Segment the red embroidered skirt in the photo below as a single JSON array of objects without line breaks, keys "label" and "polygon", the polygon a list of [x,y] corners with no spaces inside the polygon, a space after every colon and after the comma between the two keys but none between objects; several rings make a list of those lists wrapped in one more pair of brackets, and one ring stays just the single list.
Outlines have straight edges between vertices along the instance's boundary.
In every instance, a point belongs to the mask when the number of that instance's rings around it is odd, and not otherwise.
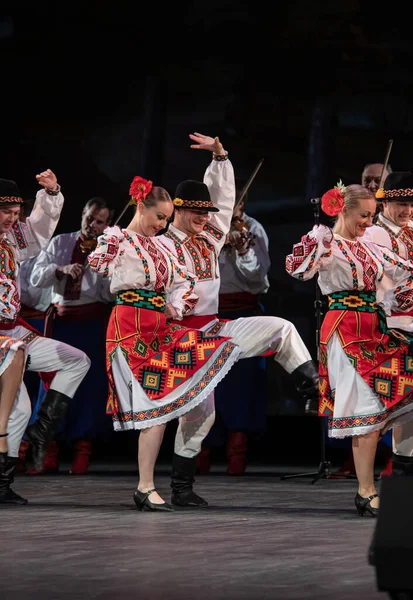
[{"label": "red embroidered skirt", "polygon": [[[146,292],[145,301],[124,302],[124,298],[142,297],[141,290],[128,291],[118,295],[118,303],[112,310],[107,330],[107,369],[109,380],[109,394],[106,412],[121,420],[130,419],[137,421],[156,421],[161,417],[169,414],[171,419],[190,409],[208,390],[212,390],[222,377],[237,359],[241,351],[226,337],[214,336],[167,321],[165,317],[160,294]],[[120,404],[113,371],[113,362],[119,349],[122,355],[145,397],[145,401],[149,400],[154,408],[124,410]],[[180,388],[184,385],[186,394],[180,395]],[[186,385],[193,380],[194,386]],[[150,309],[148,303],[154,303]],[[171,401],[165,403],[165,398]]]}]

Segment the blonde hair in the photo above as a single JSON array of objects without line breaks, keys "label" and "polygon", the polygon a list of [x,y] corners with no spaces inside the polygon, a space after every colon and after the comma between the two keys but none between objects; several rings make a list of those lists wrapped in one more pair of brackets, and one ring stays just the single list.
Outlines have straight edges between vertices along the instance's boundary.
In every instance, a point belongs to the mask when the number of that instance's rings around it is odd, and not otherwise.
[{"label": "blonde hair", "polygon": [[153,186],[151,190],[144,200],[142,200],[142,204],[147,208],[150,208],[157,205],[160,202],[164,201],[172,203],[172,199],[170,195],[166,189],[162,187],[158,186]]},{"label": "blonde hair", "polygon": [[[343,208],[352,209],[358,207],[360,200],[369,199],[376,200],[374,193],[364,186],[357,184],[352,184],[345,187],[345,190],[343,194],[344,200],[344,204]],[[338,224],[344,217],[342,211],[337,216],[333,230],[335,230]]]}]

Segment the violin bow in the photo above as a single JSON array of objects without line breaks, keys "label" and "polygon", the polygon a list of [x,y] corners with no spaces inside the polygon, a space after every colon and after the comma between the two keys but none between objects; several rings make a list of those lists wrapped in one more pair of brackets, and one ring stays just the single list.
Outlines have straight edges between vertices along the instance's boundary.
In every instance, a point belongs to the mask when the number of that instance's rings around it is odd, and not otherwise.
[{"label": "violin bow", "polygon": [[384,175],[387,168],[388,163],[393,143],[393,139],[389,139],[388,145],[383,166],[381,173],[379,187],[379,189],[383,188],[385,177]]},{"label": "violin bow", "polygon": [[236,200],[235,205],[236,206],[240,203],[241,203],[247,192],[252,183],[256,176],[264,161],[263,157],[258,163],[247,182]]}]

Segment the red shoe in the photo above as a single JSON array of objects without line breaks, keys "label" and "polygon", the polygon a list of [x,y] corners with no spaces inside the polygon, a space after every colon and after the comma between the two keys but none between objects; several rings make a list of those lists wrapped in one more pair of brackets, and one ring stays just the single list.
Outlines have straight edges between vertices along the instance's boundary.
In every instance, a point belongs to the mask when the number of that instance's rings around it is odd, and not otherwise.
[{"label": "red shoe", "polygon": [[33,475],[54,474],[58,473],[59,469],[59,450],[58,445],[56,441],[49,442],[49,444],[46,452],[42,470],[39,471],[33,467],[27,470],[26,473],[28,475]]},{"label": "red shoe", "polygon": [[210,460],[210,448],[202,448],[200,452],[196,458],[196,474],[206,474],[210,472],[211,465]]},{"label": "red shoe", "polygon": [[87,473],[89,465],[89,460],[92,453],[92,442],[88,440],[78,440],[74,446],[74,455],[71,467],[69,473],[78,475]]},{"label": "red shoe", "polygon": [[15,472],[24,472],[24,474],[27,470],[27,468],[26,459],[27,451],[30,445],[30,442],[23,440],[22,440],[20,444],[20,445],[18,453],[18,460],[17,464],[15,468]]},{"label": "red shoe", "polygon": [[352,451],[344,462],[337,470],[331,473],[328,477],[330,479],[343,479],[349,477],[356,477],[355,466]]},{"label": "red shoe", "polygon": [[247,445],[248,435],[242,432],[229,432],[228,438],[226,455],[228,460],[227,474],[232,475],[242,475],[245,473],[247,460]]},{"label": "red shoe", "polygon": [[383,469],[380,473],[379,477],[380,479],[384,477],[391,476],[393,472],[392,469],[392,455],[390,455],[387,459],[385,465]]}]

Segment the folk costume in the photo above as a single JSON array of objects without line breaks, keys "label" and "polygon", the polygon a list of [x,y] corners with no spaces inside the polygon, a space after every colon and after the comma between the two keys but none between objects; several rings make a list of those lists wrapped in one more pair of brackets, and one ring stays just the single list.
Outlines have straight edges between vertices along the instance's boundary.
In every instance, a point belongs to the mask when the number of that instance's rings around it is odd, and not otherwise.
[{"label": "folk costume", "polygon": [[[37,254],[47,244],[55,229],[59,219],[64,199],[59,186],[57,191],[41,190],[37,193],[35,205],[25,223],[17,221],[10,232],[1,236],[0,242],[1,266],[0,270],[2,293],[0,297],[0,335],[9,336],[24,343],[27,348],[28,358],[25,369],[50,374],[50,386],[38,415],[36,423],[26,430],[33,447],[32,454],[33,462],[41,469],[45,450],[67,408],[70,400],[87,371],[89,367],[89,360],[84,353],[64,344],[44,338],[20,318],[21,305],[20,296],[19,266],[20,262]],[[25,386],[22,382],[10,416],[8,428],[8,451],[10,460],[14,465],[9,474],[10,484],[13,479],[13,472],[18,459],[19,446],[31,415],[31,405],[29,396]],[[12,181],[1,179],[0,184],[0,207],[17,206],[23,202],[16,183]]]},{"label": "folk costume", "polygon": [[167,321],[164,313],[167,300],[176,311],[180,320],[196,304],[197,298],[193,291],[195,281],[193,276],[181,269],[172,255],[153,237],[145,237],[129,229],[121,229],[117,227],[108,227],[98,239],[98,246],[88,257],[91,270],[110,278],[110,290],[116,297],[116,304],[112,311],[109,322],[106,341],[109,388],[107,411],[112,417],[115,431],[137,430],[165,423],[186,413],[205,400],[238,358],[240,351],[228,338],[211,335]]},{"label": "folk costume", "polygon": [[[413,267],[413,221],[409,221],[407,227],[401,227],[385,217],[381,211],[377,216],[376,224],[367,229],[363,239],[374,242],[391,250],[401,258],[409,262]],[[393,427],[392,443],[393,447],[392,465],[394,474],[413,474],[413,419]],[[413,174],[409,172],[392,172],[385,180],[383,188],[377,191],[377,198],[389,202],[413,202]],[[387,318],[387,326],[405,331],[413,335],[413,310],[399,314],[393,310]],[[388,290],[396,287],[397,283],[385,274],[377,289],[377,298],[379,302]]]},{"label": "folk costume", "polygon": [[[328,417],[328,434],[334,438],[367,434],[372,431],[385,429],[398,419],[408,420],[413,417],[413,395],[411,391],[413,383],[413,358],[409,350],[410,339],[401,332],[387,327],[385,315],[392,311],[405,312],[413,308],[413,269],[410,263],[402,260],[394,252],[358,237],[354,242],[345,239],[324,225],[317,225],[294,246],[292,254],[286,256],[286,271],[294,277],[306,281],[318,274],[318,284],[323,294],[328,296],[328,311],[323,321],[320,334],[320,360],[319,364],[320,388],[319,415]],[[376,297],[377,287],[385,274],[396,283],[396,287],[388,290],[378,305]],[[324,246],[324,242],[332,244],[329,250]]]},{"label": "folk costume", "polygon": [[[215,399],[216,419],[202,446],[202,450],[197,459],[197,467],[200,472],[208,472],[210,465],[210,447],[226,446],[226,452],[229,474],[239,475],[245,472],[247,460],[248,439],[251,434],[257,435],[265,431],[267,394],[266,367],[267,358],[257,356],[237,363],[228,375],[215,389]],[[246,223],[253,240],[252,245],[241,254],[231,244],[225,244],[219,255],[220,283],[218,319],[233,320],[243,317],[263,316],[264,312],[262,300],[269,288],[268,272],[270,265],[268,237],[261,223],[244,213],[241,220]]]},{"label": "folk costume", "polygon": [[[64,441],[74,449],[71,473],[87,472],[89,458],[92,453],[92,442],[98,438],[109,440],[113,431],[111,418],[105,412],[108,386],[105,345],[106,331],[111,308],[115,299],[109,288],[109,280],[87,268],[81,278],[75,279],[58,271],[56,267],[75,263],[87,266],[87,254],[83,249],[81,231],[76,231],[55,236],[37,258],[33,267],[30,279],[31,286],[35,289],[51,289],[51,305],[46,316],[45,332],[47,336],[74,346],[85,352],[91,362],[89,371],[77,390],[64,420],[61,424],[56,438],[57,442]],[[55,466],[58,466],[57,446],[55,445]]]},{"label": "folk costume", "polygon": [[[293,378],[298,389],[309,398],[317,393],[318,372],[306,347],[293,324],[283,319],[275,317],[260,317],[242,318],[229,321],[221,320],[217,317],[220,285],[219,256],[230,228],[236,193],[233,167],[227,155],[214,156],[205,173],[203,182],[188,180],[179,184],[176,190],[174,203],[177,210],[198,208],[209,211],[210,218],[202,233],[190,238],[171,223],[166,234],[158,237],[161,243],[176,256],[179,265],[196,274],[195,294],[200,298],[191,313],[183,318],[183,325],[199,328],[206,335],[220,335],[231,338],[232,342],[242,349],[242,359],[273,353],[274,357]],[[200,452],[202,442],[214,423],[215,415],[214,398],[212,397],[195,411],[180,421],[176,435],[172,477],[173,498],[177,490],[185,487],[190,491],[196,468],[196,457]],[[184,430],[189,427],[198,430],[189,444]]]}]

